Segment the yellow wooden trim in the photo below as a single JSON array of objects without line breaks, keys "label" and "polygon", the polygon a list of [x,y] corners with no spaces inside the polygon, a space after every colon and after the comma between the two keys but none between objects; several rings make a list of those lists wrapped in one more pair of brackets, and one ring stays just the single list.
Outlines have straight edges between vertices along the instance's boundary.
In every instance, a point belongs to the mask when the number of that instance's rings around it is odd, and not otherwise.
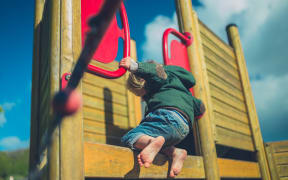
[{"label": "yellow wooden trim", "polygon": [[253,135],[254,145],[255,143],[255,148],[257,152],[257,156],[259,161],[260,169],[261,167],[262,178],[266,180],[270,180],[271,178],[269,170],[268,163],[266,158],[264,146],[259,124],[258,118],[254,101],[251,88],[250,83],[248,72],[246,66],[245,60],[241,44],[238,30],[236,26],[231,26],[227,29],[230,42],[231,45],[233,46],[237,61],[240,75],[242,82],[243,89],[250,122]]},{"label": "yellow wooden trim", "polygon": [[[151,167],[147,168],[140,168],[137,162],[136,157],[137,153],[134,152],[127,148],[115,146],[101,144],[85,143],[84,147],[85,159],[85,177],[95,177],[118,178],[166,178],[168,173],[168,165],[169,163],[165,157],[161,154],[157,156]],[[181,172],[176,178],[197,178],[201,179],[205,177],[202,157],[193,156],[189,156],[185,162],[184,161],[184,166]]]},{"label": "yellow wooden trim", "polygon": [[219,157],[218,161],[220,173],[220,176],[224,178],[260,178],[261,176],[260,169],[258,163],[252,162],[242,161],[238,160],[224,159],[220,159]]},{"label": "yellow wooden trim", "polygon": [[194,88],[195,96],[203,101],[205,105],[207,110],[203,117],[198,121],[201,144],[205,169],[205,174],[207,179],[216,180],[220,179],[217,161],[216,149],[214,141],[216,132],[215,130],[216,126],[213,120],[213,109],[209,87],[208,76],[204,55],[202,43],[198,18],[196,12],[192,8],[192,4],[191,0],[175,0],[178,18],[180,21],[180,28],[182,32],[189,32],[193,35],[194,41],[192,45],[187,48],[191,71],[195,77],[196,81],[196,85]]}]

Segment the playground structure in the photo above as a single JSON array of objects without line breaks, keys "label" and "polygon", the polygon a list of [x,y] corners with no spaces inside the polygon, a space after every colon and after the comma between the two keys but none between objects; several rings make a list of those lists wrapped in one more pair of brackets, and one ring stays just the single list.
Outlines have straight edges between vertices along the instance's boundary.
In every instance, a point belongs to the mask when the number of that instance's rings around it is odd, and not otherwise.
[{"label": "playground structure", "polygon": [[[49,0],[36,0],[35,13],[32,102],[30,157],[30,170],[39,174],[42,179],[49,179],[54,180],[63,179],[106,178],[166,178],[170,162],[163,155],[158,155],[151,168],[145,169],[138,166],[135,159],[136,153],[120,145],[120,138],[125,132],[139,124],[142,116],[140,98],[135,96],[125,88],[125,84],[128,74],[116,79],[108,79],[87,71],[79,82],[77,89],[83,96],[83,106],[75,115],[64,118],[61,124],[51,130],[53,118],[51,102],[55,93],[61,89],[61,85],[65,79],[64,74],[72,71],[82,50],[83,40],[83,9],[90,5],[88,0]],[[175,0],[176,5],[180,31],[193,38],[193,43],[187,43],[183,48],[188,61],[184,62],[195,77],[197,84],[193,90],[194,95],[204,101],[207,110],[205,114],[194,126],[194,136],[189,138],[184,146],[190,153],[179,176],[181,178],[207,179],[211,180],[223,178],[271,179],[269,167],[271,161],[266,155],[250,85],[237,27],[233,24],[227,27],[229,46],[220,39],[200,21],[192,7],[191,0]],[[91,61],[90,66],[112,71],[118,71],[118,62],[112,62],[105,64],[101,62]],[[130,56],[137,60],[136,42],[131,40]],[[52,142],[47,147],[45,139],[48,131],[52,131]],[[171,59],[166,64],[176,64],[171,52]],[[170,48],[175,48],[172,44]]]}]

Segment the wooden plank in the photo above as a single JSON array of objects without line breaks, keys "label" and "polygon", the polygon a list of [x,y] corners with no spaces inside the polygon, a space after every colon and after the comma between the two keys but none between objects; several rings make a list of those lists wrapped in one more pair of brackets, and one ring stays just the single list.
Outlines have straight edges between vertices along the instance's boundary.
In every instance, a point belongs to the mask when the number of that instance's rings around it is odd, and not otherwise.
[{"label": "wooden plank", "polygon": [[[84,142],[94,143],[98,143],[114,145],[118,145],[118,146],[122,145],[121,142],[121,137],[117,136],[118,137],[114,136],[109,136],[101,134],[93,133],[88,131],[84,131]],[[102,167],[101,165],[100,167]]]},{"label": "wooden plank", "polygon": [[223,59],[216,54],[207,47],[205,46],[203,46],[203,49],[205,53],[205,61],[210,61],[216,64],[220,67],[224,69],[224,70],[228,72],[234,77],[237,79],[241,79],[240,78],[237,67],[234,66],[229,63],[224,59]]},{"label": "wooden plank", "polygon": [[209,69],[207,69],[209,77],[209,81],[211,77],[215,79],[221,83],[222,84],[224,84],[232,89],[237,90],[241,92],[242,92],[242,88],[241,84],[237,83],[232,84],[234,83],[232,83],[226,78],[220,75],[219,72],[214,72]]},{"label": "wooden plank", "polygon": [[198,18],[200,28],[200,32],[206,35],[207,36],[224,51],[230,55],[231,57],[235,58],[235,53],[234,55],[233,49],[230,45],[225,42],[210,29],[199,19]]},{"label": "wooden plank", "polygon": [[233,119],[225,115],[218,112],[214,112],[214,115],[216,126],[222,127],[227,129],[231,129],[233,131],[250,136],[251,136],[251,130],[249,125],[240,121]]},{"label": "wooden plank", "polygon": [[208,71],[208,78],[210,86],[211,84],[228,93],[231,95],[236,97],[242,101],[244,101],[244,96],[241,90],[235,87],[226,81],[222,79],[218,76],[210,71]]},{"label": "wooden plank", "polygon": [[225,103],[220,101],[220,100],[213,98],[212,99],[214,111],[218,112],[234,119],[242,122],[247,124],[249,123],[248,118],[248,117],[247,113],[241,111],[232,107]]},{"label": "wooden plank", "polygon": [[112,124],[108,124],[96,121],[86,120],[84,120],[84,124],[83,127],[86,132],[88,132],[100,134],[106,135],[107,134],[109,136],[122,137],[130,128],[123,127],[119,126],[116,126]]},{"label": "wooden plank", "polygon": [[288,180],[288,177],[281,177],[280,180]]},{"label": "wooden plank", "polygon": [[241,161],[240,160],[224,159],[218,158],[218,160],[220,175],[223,178],[261,178],[260,167],[259,169],[259,164],[255,162]]},{"label": "wooden plank", "polygon": [[253,137],[245,135],[234,131],[220,127],[217,126],[216,129],[217,134],[216,139],[216,143],[219,144],[227,146],[250,151],[255,151],[255,150],[252,138]]},{"label": "wooden plank", "polygon": [[86,119],[106,123],[115,125],[123,127],[128,128],[128,116],[119,115],[114,113],[108,112],[102,111],[104,110],[95,109],[87,107],[83,107],[83,118]]},{"label": "wooden plank", "polygon": [[222,79],[223,79],[231,84],[235,87],[242,89],[241,82],[239,78],[238,80],[235,76],[237,75],[234,75],[234,76],[228,72],[224,69],[213,62],[207,59],[206,60],[206,65],[207,69],[215,74],[216,74]]},{"label": "wooden plank", "polygon": [[288,175],[288,165],[278,165],[277,167],[277,171],[279,175],[279,177],[287,177]]},{"label": "wooden plank", "polygon": [[119,63],[116,61],[112,61],[114,62],[108,63],[109,64],[99,62],[96,60],[92,59],[92,62],[91,60],[90,64],[100,68],[112,71],[117,70],[119,67]]},{"label": "wooden plank", "polygon": [[102,99],[95,98],[85,95],[83,95],[83,106],[92,108],[105,111],[106,112],[115,113],[119,115],[128,116],[127,107],[127,106],[120,105],[118,104],[105,101]]},{"label": "wooden plank", "polygon": [[285,152],[281,153],[275,153],[274,156],[275,161],[276,165],[287,164],[288,166],[288,152]]},{"label": "wooden plank", "polygon": [[269,143],[272,144],[273,149],[273,153],[288,152],[288,141],[281,141],[277,142]]},{"label": "wooden plank", "polygon": [[[85,143],[84,147],[85,151],[85,177],[120,178],[167,178],[169,162],[165,156],[160,154],[158,155],[152,165],[148,168],[140,167],[137,163],[136,157],[137,153],[132,151],[127,148],[101,144]],[[181,172],[176,178],[196,178],[200,179],[205,178],[204,171],[203,162],[202,157],[193,156],[189,156],[185,162],[184,161],[184,166]],[[97,154],[97,156],[94,155]]]},{"label": "wooden plank", "polygon": [[220,100],[231,106],[244,112],[247,112],[246,106],[244,101],[242,101],[236,97],[228,93],[227,93],[221,89],[216,86],[212,84],[210,84],[211,95],[216,99],[222,99]]},{"label": "wooden plank", "polygon": [[[232,66],[237,69],[238,69],[237,64],[235,58],[229,55],[229,54],[219,47],[219,44],[215,44],[210,38],[205,35],[201,34],[201,37],[203,41],[203,49],[205,49],[205,51],[208,51],[212,53],[219,58],[220,58],[224,60]],[[234,57],[234,52],[233,55]]]},{"label": "wooden plank", "polygon": [[[113,91],[113,89],[110,91],[110,89],[105,89],[93,86],[93,85],[87,83],[83,83],[82,90],[83,94],[86,95],[93,97],[95,97],[98,99],[105,99],[108,101],[109,101],[122,105],[127,106],[127,99],[125,94],[119,93],[117,91]],[[108,94],[109,96],[110,94],[109,98],[108,99]],[[110,93],[107,92],[111,92],[111,96]]]},{"label": "wooden plank", "polygon": [[122,85],[123,88],[120,89],[122,90],[124,88],[126,84],[126,80],[125,77],[122,76],[122,77],[115,79],[107,79],[97,76],[93,74],[88,73],[84,73],[83,80],[83,81],[94,85],[100,87],[106,87],[108,88],[117,90],[118,89],[117,86]]}]

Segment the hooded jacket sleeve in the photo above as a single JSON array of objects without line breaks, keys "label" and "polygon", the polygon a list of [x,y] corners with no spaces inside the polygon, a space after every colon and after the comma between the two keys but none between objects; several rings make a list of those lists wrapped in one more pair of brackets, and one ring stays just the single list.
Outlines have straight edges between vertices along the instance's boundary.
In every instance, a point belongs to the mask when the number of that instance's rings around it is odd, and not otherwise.
[{"label": "hooded jacket sleeve", "polygon": [[192,88],[195,84],[196,82],[194,77],[191,73],[191,72],[188,71],[181,67],[177,66],[166,66],[165,68],[170,72],[177,76],[184,86],[188,89]]},{"label": "hooded jacket sleeve", "polygon": [[139,77],[145,79],[145,81],[155,84],[153,83],[159,83],[159,85],[163,83],[167,78],[167,74],[166,74],[164,69],[162,65],[153,63],[148,63],[138,62],[138,68],[134,74]]}]

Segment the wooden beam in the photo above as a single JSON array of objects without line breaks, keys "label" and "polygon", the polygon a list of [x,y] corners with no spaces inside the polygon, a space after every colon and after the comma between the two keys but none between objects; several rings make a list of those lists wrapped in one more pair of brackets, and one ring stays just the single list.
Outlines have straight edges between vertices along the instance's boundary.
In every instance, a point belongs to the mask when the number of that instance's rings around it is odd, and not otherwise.
[{"label": "wooden beam", "polygon": [[228,25],[227,28],[228,37],[230,45],[234,48],[234,52],[235,52],[239,70],[240,76],[242,83],[247,109],[252,131],[254,143],[261,171],[262,177],[265,180],[270,180],[271,178],[268,165],[267,158],[266,158],[264,146],[260,128],[257,114],[256,109],[254,102],[253,96],[248,73],[245,60],[244,55],[242,48],[239,34],[238,29],[236,25]]},{"label": "wooden beam", "polygon": [[[170,163],[165,156],[161,154],[157,155],[153,163],[150,168],[139,167],[136,157],[137,157],[137,153],[127,148],[116,146],[101,144],[86,143],[84,145],[85,173],[85,177],[112,178],[167,178]],[[203,163],[202,157],[196,156],[189,156],[185,162],[184,161],[184,166],[181,172],[176,178],[188,178],[195,179],[193,178],[201,179],[205,178]]]},{"label": "wooden beam", "polygon": [[228,159],[221,159],[219,158],[218,160],[220,175],[223,178],[261,178],[261,175],[259,166],[257,162],[252,162],[236,160]]},{"label": "wooden beam", "polygon": [[194,41],[192,45],[187,48],[190,65],[192,73],[195,77],[196,81],[196,85],[194,88],[195,96],[203,101],[206,107],[206,112],[202,118],[198,121],[202,152],[203,152],[203,157],[205,169],[205,175],[208,180],[216,180],[220,179],[217,161],[216,149],[214,141],[215,137],[215,125],[212,119],[213,117],[213,109],[212,105],[208,79],[207,69],[205,63],[204,54],[203,50],[199,24],[198,19],[196,12],[192,8],[192,4],[191,0],[175,0],[176,4],[178,19],[180,24],[180,28],[181,32],[188,32],[193,35]]},{"label": "wooden beam", "polygon": [[[61,125],[60,142],[60,156],[61,180],[84,179],[84,175],[83,134],[83,124],[82,107],[75,115],[64,118]],[[61,3],[61,60],[60,78],[65,73],[70,72],[74,69],[73,65],[76,64],[82,48],[81,37],[81,1],[71,0],[62,0]],[[82,85],[81,80],[76,90],[82,95]]]},{"label": "wooden beam", "polygon": [[34,27],[34,31],[33,52],[32,77],[32,90],[31,111],[30,132],[30,144],[29,165],[29,172],[33,171],[35,167],[36,169],[37,160],[39,156],[39,125],[38,121],[39,109],[39,92],[40,82],[39,77],[40,71],[39,73],[40,55],[40,43],[41,31],[40,29],[41,25],[42,17],[45,1],[37,0],[35,0],[35,8]]},{"label": "wooden beam", "polygon": [[[60,77],[59,78],[60,62],[60,11],[61,7],[60,6],[60,2],[57,0],[54,0],[45,2],[50,4],[51,9],[47,9],[49,10],[49,21],[51,21],[50,31],[51,36],[50,47],[48,47],[52,50],[49,52],[50,76],[50,96],[49,102],[51,102],[51,97],[53,97],[56,92],[59,91]],[[51,144],[49,148],[48,146],[48,179],[53,180],[59,180],[60,178],[60,168],[59,145],[59,129],[57,126],[57,128],[53,130]],[[49,114],[49,120],[50,120],[49,124],[51,124],[51,120],[53,120],[50,115],[53,113],[51,113],[51,109],[50,107]]]}]

